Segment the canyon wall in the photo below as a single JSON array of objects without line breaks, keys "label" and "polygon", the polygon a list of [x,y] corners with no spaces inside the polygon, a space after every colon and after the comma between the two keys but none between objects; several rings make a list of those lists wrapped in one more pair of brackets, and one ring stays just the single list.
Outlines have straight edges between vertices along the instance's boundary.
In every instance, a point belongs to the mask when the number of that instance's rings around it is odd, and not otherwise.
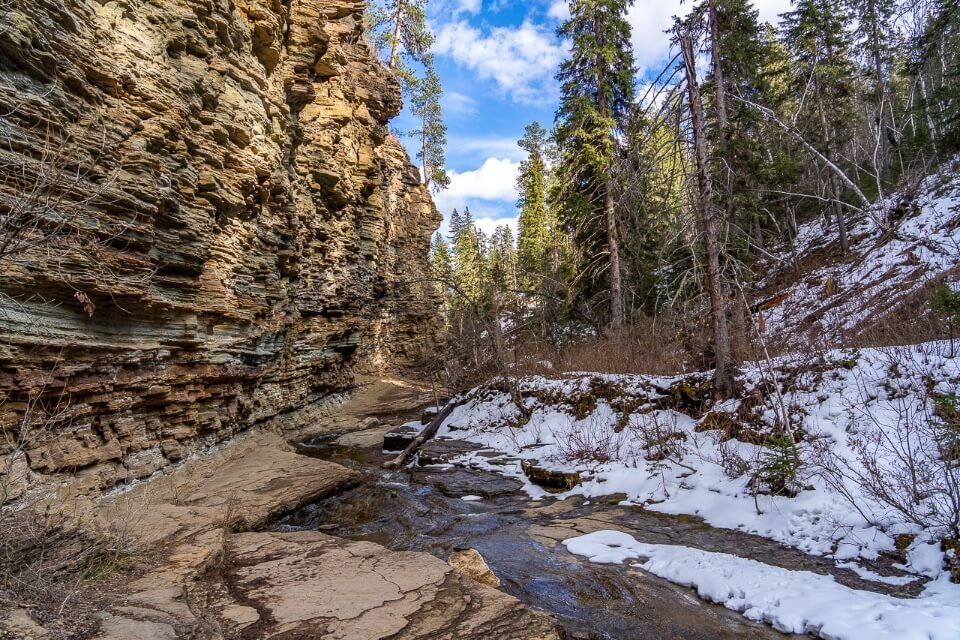
[{"label": "canyon wall", "polygon": [[21,446],[31,474],[71,473],[86,477],[99,488],[143,476],[254,425],[276,423],[305,425],[325,397],[350,385],[358,369],[412,366],[431,349],[437,332],[437,299],[425,277],[429,239],[441,219],[400,143],[389,133],[387,123],[402,107],[399,86],[363,38],[363,2],[347,0],[33,0],[11,4],[0,0],[0,210],[4,214],[0,253],[0,455]]}]

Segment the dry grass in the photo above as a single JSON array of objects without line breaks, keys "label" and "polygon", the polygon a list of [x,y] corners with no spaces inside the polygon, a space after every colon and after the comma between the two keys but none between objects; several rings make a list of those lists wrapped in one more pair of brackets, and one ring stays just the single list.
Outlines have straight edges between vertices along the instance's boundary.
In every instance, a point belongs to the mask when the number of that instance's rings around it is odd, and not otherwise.
[{"label": "dry grass", "polygon": [[669,375],[692,371],[708,366],[707,346],[700,332],[669,315],[656,318],[645,317],[636,319],[632,325],[614,334],[589,338],[557,347],[542,343],[525,343],[515,347],[511,374],[548,374],[560,371],[585,371],[605,373],[643,373],[657,375]]},{"label": "dry grass", "polygon": [[52,639],[87,637],[98,627],[97,613],[103,585],[137,569],[144,557],[133,533],[146,508],[147,503],[132,497],[118,499],[116,513],[108,522],[79,518],[55,510],[49,505],[6,505],[0,515],[0,602],[29,608],[32,616],[46,628]]}]

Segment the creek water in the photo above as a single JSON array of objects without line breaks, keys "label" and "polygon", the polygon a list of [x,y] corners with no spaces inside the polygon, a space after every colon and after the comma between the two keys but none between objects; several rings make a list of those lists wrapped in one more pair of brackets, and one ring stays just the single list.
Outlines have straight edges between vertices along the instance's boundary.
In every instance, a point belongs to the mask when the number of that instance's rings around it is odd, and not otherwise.
[{"label": "creek water", "polygon": [[[360,470],[364,479],[358,487],[289,514],[273,526],[282,530],[312,529],[346,538],[376,542],[393,550],[424,551],[444,559],[458,549],[477,549],[503,584],[502,589],[531,607],[553,614],[566,629],[568,637],[576,639],[665,639],[788,638],[765,625],[751,622],[734,612],[698,599],[693,591],[629,567],[593,564],[568,552],[558,541],[577,532],[567,528],[583,522],[594,528],[623,528],[644,541],[688,544],[719,550],[737,543],[708,540],[714,530],[693,519],[673,518],[637,509],[622,508],[602,503],[584,504],[582,500],[530,500],[516,481],[488,472],[458,468],[442,470],[417,469],[392,472],[379,468],[386,457],[378,447],[345,447],[327,444],[324,439],[307,443],[300,451]],[[481,496],[480,500],[463,501],[463,496]]]}]

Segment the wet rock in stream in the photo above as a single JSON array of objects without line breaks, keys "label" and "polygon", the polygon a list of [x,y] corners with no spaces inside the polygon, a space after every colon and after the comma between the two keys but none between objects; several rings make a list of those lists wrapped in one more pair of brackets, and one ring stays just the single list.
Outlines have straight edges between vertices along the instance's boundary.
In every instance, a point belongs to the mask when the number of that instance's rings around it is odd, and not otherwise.
[{"label": "wet rock in stream", "polygon": [[456,458],[468,453],[478,451],[481,447],[473,443],[446,438],[434,438],[424,443],[419,453],[418,463],[420,466],[443,465],[453,464]]}]

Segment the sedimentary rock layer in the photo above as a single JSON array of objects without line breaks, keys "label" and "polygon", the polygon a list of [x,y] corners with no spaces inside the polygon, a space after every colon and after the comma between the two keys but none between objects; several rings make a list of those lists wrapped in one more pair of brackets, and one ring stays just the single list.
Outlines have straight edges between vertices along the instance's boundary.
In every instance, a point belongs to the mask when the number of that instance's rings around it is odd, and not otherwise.
[{"label": "sedimentary rock layer", "polygon": [[[433,345],[436,297],[424,278],[430,236],[440,218],[400,143],[388,133],[387,122],[401,107],[398,82],[376,59],[362,32],[362,2],[347,0],[33,0],[10,5],[0,27],[0,208],[19,228],[0,232],[0,423],[13,439],[26,432],[29,469],[42,473],[77,471],[95,476],[102,486],[145,475],[187,454],[254,425],[278,419],[301,424],[319,402],[348,384],[357,368],[412,365]],[[25,422],[43,426],[43,432],[16,428]],[[12,445],[0,438],[0,455]]]}]

